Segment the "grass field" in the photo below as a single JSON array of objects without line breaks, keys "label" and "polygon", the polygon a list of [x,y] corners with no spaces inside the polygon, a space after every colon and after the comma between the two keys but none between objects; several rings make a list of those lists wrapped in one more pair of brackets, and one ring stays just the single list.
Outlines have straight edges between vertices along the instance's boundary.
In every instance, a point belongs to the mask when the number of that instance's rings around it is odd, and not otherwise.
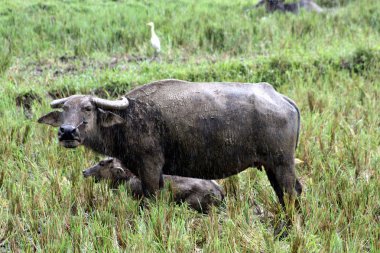
[{"label": "grass field", "polygon": [[[0,144],[0,252],[36,251],[163,252],[380,252],[380,2],[376,0],[321,0],[316,2],[329,9],[321,14],[302,12],[298,16],[280,13],[268,14],[262,9],[249,9],[256,1],[199,0],[142,1],[132,0],[118,1],[94,0],[38,1],[4,0],[0,4],[0,133],[3,138]],[[224,204],[207,215],[198,214],[186,207],[170,203],[166,190],[143,209],[124,187],[112,191],[105,183],[97,184],[81,175],[83,169],[103,158],[83,148],[68,150],[58,145],[55,129],[35,123],[38,118],[49,111],[49,103],[52,99],[78,93],[91,93],[103,97],[116,97],[135,87],[155,80],[175,78],[193,81],[212,81],[269,82],[279,91],[295,100],[301,111],[301,131],[297,157],[305,162],[295,168],[305,189],[301,197],[301,209],[286,240],[276,240],[273,236],[274,227],[283,215],[265,173],[255,169],[250,169],[230,179],[222,180],[228,194]],[[154,22],[163,48],[160,62],[149,62],[153,52],[149,43],[150,34],[146,24],[149,20]]]}]

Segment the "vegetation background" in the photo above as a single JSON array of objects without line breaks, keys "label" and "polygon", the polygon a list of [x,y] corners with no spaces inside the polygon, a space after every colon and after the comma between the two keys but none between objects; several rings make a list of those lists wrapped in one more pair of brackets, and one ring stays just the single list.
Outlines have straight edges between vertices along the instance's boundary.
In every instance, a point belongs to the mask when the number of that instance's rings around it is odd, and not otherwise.
[{"label": "vegetation background", "polygon": [[[277,13],[267,14],[263,8],[251,9],[257,1],[239,0],[159,0],[127,0],[123,1],[89,0],[42,1],[38,0],[3,0],[0,4],[0,158],[0,251],[55,251],[200,252],[380,252],[380,106],[380,0],[316,0],[327,11],[321,14],[302,12],[298,15]],[[170,202],[165,192],[143,209],[123,187],[115,191],[109,189],[106,183],[97,184],[81,175],[82,170],[98,161],[101,157],[83,148],[68,150],[59,146],[56,139],[56,129],[36,124],[38,117],[48,112],[51,99],[78,93],[89,93],[104,97],[116,97],[139,85],[167,77],[195,81],[210,81],[269,82],[278,90],[296,101],[301,111],[302,125],[297,157],[305,162],[296,168],[304,187],[300,212],[286,240],[274,240],[273,228],[282,215],[276,198],[264,173],[252,168],[228,180],[221,180],[228,194],[223,206],[206,215],[196,213],[185,206],[178,206]],[[149,20],[154,22],[163,47],[160,62],[149,62],[153,52],[149,43],[150,33],[146,24]]]}]

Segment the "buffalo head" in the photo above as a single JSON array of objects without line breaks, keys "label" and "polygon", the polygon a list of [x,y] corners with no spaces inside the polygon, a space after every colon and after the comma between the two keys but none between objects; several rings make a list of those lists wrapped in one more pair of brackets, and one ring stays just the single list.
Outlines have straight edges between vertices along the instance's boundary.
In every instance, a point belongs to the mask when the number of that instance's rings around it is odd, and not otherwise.
[{"label": "buffalo head", "polygon": [[126,180],[131,177],[131,173],[127,173],[122,167],[119,161],[113,158],[108,158],[106,159],[101,161],[95,165],[85,170],[83,170],[83,176],[86,177],[94,177],[96,181],[105,180],[111,180],[112,182],[116,182],[120,180]]},{"label": "buffalo head", "polygon": [[38,119],[38,122],[54,126],[55,127],[59,127],[58,133],[58,137],[60,144],[67,148],[74,148],[83,143],[86,138],[97,135],[100,127],[109,127],[117,124],[121,124],[125,121],[120,116],[108,110],[120,110],[128,107],[128,101],[125,97],[120,100],[112,101],[91,96],[79,95],[74,95],[69,97],[55,100],[50,103],[51,107],[62,109],[61,111],[54,111],[47,114]]}]

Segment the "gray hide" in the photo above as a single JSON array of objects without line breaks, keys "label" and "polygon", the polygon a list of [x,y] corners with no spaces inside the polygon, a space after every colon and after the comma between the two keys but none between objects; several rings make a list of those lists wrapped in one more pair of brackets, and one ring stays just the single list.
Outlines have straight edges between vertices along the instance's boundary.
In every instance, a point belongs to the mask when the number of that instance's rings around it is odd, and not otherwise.
[{"label": "gray hide", "polygon": [[286,3],[285,4],[283,0],[260,0],[254,7],[258,7],[262,5],[265,5],[266,10],[269,12],[279,11],[284,12],[289,12],[297,14],[300,10],[302,8],[303,8],[308,11],[314,11],[318,13],[323,12],[323,9],[317,4],[314,1],[310,0],[302,0],[298,2],[290,3]]},{"label": "gray hide", "polygon": [[145,195],[152,194],[162,186],[162,174],[209,179],[220,179],[236,174],[251,166],[264,167],[270,182],[284,207],[283,195],[284,191],[293,196],[301,193],[301,186],[296,178],[294,167],[294,155],[299,133],[300,119],[299,111],[294,102],[274,90],[272,86],[266,83],[251,84],[247,83],[195,83],[176,80],[162,80],[136,88],[125,95],[129,103],[126,107],[106,107],[90,96],[74,96],[61,100],[52,102],[54,108],[63,108],[63,111],[54,111],[40,118],[38,122],[59,126],[58,137],[61,144],[66,147],[71,148],[83,145],[105,155],[117,158],[141,179]]}]

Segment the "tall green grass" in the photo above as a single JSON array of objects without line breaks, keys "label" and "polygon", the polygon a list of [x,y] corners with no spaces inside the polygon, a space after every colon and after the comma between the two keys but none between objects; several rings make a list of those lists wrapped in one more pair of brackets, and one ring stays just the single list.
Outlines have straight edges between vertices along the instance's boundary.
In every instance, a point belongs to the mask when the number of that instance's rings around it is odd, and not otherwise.
[{"label": "tall green grass", "polygon": [[246,10],[254,3],[250,1],[236,1],[232,2],[207,0],[196,2],[187,0],[175,1],[46,1],[30,0],[32,1],[3,1],[0,5],[0,37],[9,38],[13,49],[12,55],[16,57],[31,57],[35,59],[66,54],[87,57],[97,52],[103,52],[107,54],[126,53],[146,54],[149,44],[149,29],[144,25],[149,21],[154,21],[163,46],[166,57],[172,57],[211,54],[223,54],[247,56],[266,55],[289,53],[296,56],[328,54],[344,54],[350,47],[363,46],[378,46],[377,36],[380,30],[379,13],[379,2],[374,0],[362,1],[336,1],[335,6],[345,6],[341,9],[328,11],[321,15],[302,12],[300,16],[277,14],[268,16],[262,8],[257,10]]},{"label": "tall green grass", "polygon": [[[0,251],[49,251],[216,252],[379,252],[380,190],[380,121],[379,110],[380,86],[379,23],[380,7],[378,1],[318,1],[335,8],[323,14],[302,13],[298,16],[276,14],[268,15],[261,9],[245,11],[252,1],[171,1],[32,1],[3,1],[0,6],[0,134],[3,138],[0,144]],[[100,156],[82,148],[69,150],[59,146],[56,139],[56,129],[36,124],[37,118],[50,110],[48,105],[52,97],[60,97],[78,93],[91,93],[106,97],[116,97],[139,85],[163,78],[176,78],[194,81],[211,81],[270,82],[280,91],[296,101],[302,116],[300,142],[296,156],[305,162],[295,168],[305,189],[301,197],[301,209],[287,238],[281,241],[273,239],[273,229],[283,214],[264,172],[250,169],[230,179],[221,181],[228,193],[224,205],[202,216],[186,207],[170,203],[167,191],[143,204],[133,198],[124,187],[113,191],[105,184],[82,178],[81,170],[99,160]],[[160,63],[145,61],[128,61],[123,55],[149,57],[149,31],[144,23],[153,20],[164,47]],[[29,102],[32,108],[28,111],[17,101]]]}]

